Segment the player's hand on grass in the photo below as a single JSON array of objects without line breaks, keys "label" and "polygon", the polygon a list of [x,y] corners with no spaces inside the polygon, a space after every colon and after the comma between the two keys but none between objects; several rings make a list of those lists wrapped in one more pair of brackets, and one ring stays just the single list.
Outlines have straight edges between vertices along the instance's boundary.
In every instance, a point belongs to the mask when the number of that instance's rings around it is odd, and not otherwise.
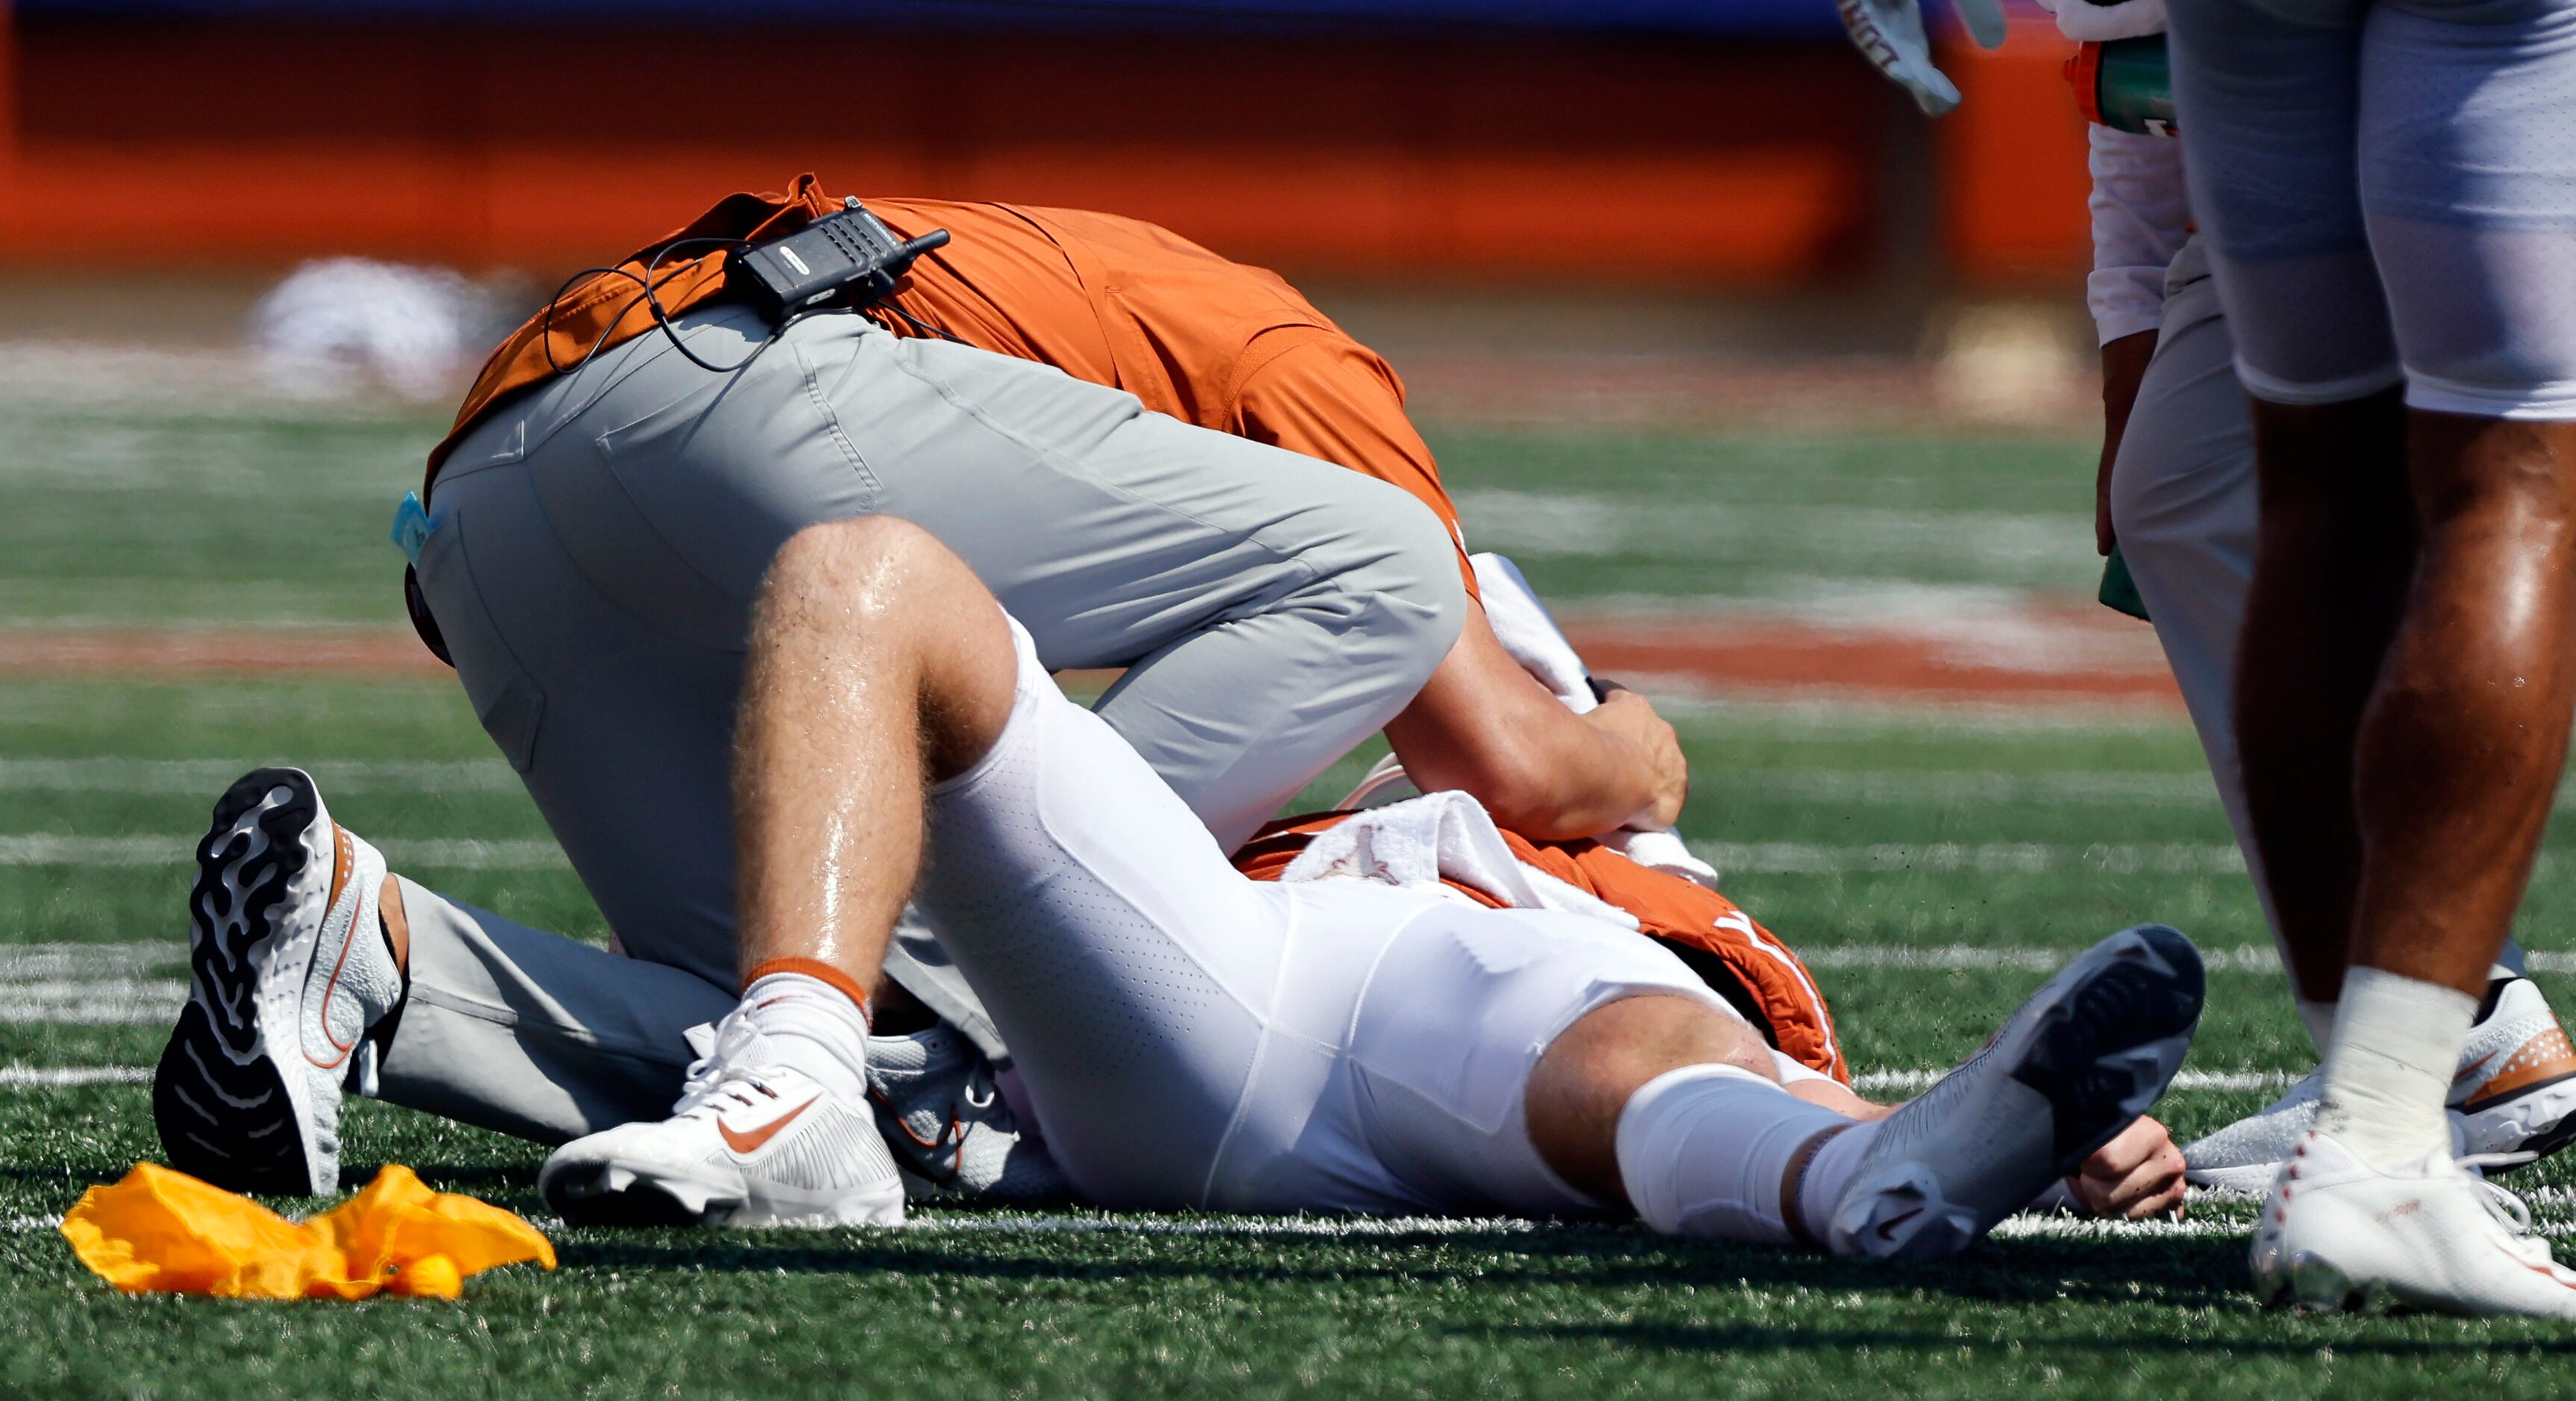
[{"label": "player's hand on grass", "polygon": [[1631,830],[1660,831],[1676,824],[1688,794],[1687,763],[1674,730],[1641,695],[1613,682],[1597,682],[1603,693],[1600,704],[1582,717],[1585,722],[1630,748],[1649,777],[1654,797],[1623,825]]},{"label": "player's hand on grass", "polygon": [[2143,1115],[2088,1160],[2068,1184],[2081,1204],[2095,1215],[2111,1219],[2136,1220],[2181,1214],[2186,1194],[2184,1158],[2163,1124]]},{"label": "player's hand on grass", "polygon": [[[1938,117],[1956,108],[1962,98],[1956,86],[1934,66],[1918,0],[1838,0],[1838,11],[1851,40],[1874,66],[1891,80],[1908,90],[1926,115]],[[1954,6],[1977,44],[1989,50],[2002,45],[2007,31],[2000,0],[1954,0]]]},{"label": "player's hand on grass", "polygon": [[2097,469],[2096,496],[2097,554],[2108,556],[2116,542],[2110,494],[2114,463],[2145,372],[2151,362],[2159,333],[2149,330],[2117,338],[2100,346],[2103,377],[2104,439]]}]

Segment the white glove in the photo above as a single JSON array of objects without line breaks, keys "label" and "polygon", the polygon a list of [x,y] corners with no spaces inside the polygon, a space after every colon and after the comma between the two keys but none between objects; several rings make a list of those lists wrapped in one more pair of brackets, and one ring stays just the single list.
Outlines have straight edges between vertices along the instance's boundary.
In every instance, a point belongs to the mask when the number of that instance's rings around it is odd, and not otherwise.
[{"label": "white glove", "polygon": [[[1851,39],[1867,59],[1887,77],[1909,91],[1927,116],[1939,117],[1956,108],[1962,98],[1956,87],[1932,62],[1918,0],[1837,0],[1839,14]],[[2000,0],[1954,0],[1954,6],[1977,44],[1992,50],[2003,43],[2007,30]]]}]

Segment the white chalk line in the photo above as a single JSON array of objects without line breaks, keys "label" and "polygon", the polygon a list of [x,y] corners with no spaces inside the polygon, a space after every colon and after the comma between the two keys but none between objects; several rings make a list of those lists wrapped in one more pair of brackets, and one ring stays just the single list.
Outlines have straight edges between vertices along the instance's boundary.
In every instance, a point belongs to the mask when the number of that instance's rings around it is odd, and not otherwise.
[{"label": "white chalk line", "polygon": [[[1599,1225],[1568,1225],[1515,1218],[1409,1216],[1380,1218],[1105,1218],[1033,1216],[915,1217],[888,1229],[921,1234],[1067,1235],[1281,1239],[1371,1239],[1484,1235],[1607,1234]],[[2254,1222],[2205,1214],[2176,1220],[2115,1221],[2058,1214],[2030,1214],[2006,1218],[1989,1234],[1998,1239],[2165,1241],[2246,1237]],[[18,1235],[59,1231],[61,1216],[28,1214],[0,1218],[0,1227]],[[2533,1234],[2549,1238],[2576,1236],[2576,1220],[2535,1222]],[[554,1233],[565,1229],[559,1218],[527,1217],[541,1232]]]},{"label": "white chalk line", "polygon": [[2242,874],[2246,868],[2241,852],[2231,843],[1985,843],[1861,844],[1693,842],[1690,849],[1728,875],[1819,875],[1897,871],[1968,872],[1983,874],[2037,874],[2068,870],[2115,874]]},{"label": "white chalk line", "polygon": [[149,1084],[152,1078],[152,1067],[118,1065],[41,1067],[14,1065],[0,1065],[0,1087],[19,1088],[56,1088],[81,1087],[106,1084]]},{"label": "white chalk line", "polygon": [[[202,795],[210,802],[251,766],[234,759],[144,760],[94,756],[94,758],[0,758],[0,792],[104,792]],[[404,760],[326,761],[303,764],[326,792],[374,792],[517,791],[519,780],[505,761],[479,760]]]},{"label": "white chalk line", "polygon": [[[47,1088],[150,1083],[152,1068],[144,1066],[103,1065],[56,1067],[0,1064],[0,1088]],[[2279,1092],[2298,1077],[2279,1071],[2185,1071],[2171,1082],[2172,1093]],[[1889,1093],[1909,1095],[1922,1091],[1949,1071],[1945,1069],[1871,1070],[1854,1076],[1853,1088],[1862,1094]]]},{"label": "white chalk line", "polygon": [[[114,868],[183,867],[192,862],[198,835],[87,836],[25,835],[0,836],[0,866]],[[418,869],[532,871],[570,869],[559,846],[550,839],[457,840],[443,839],[414,840],[392,839],[376,843],[396,869]]]},{"label": "white chalk line", "polygon": [[[2036,874],[2069,869],[2103,873],[2242,874],[2245,861],[2233,845],[2214,843],[2098,844],[1985,843],[1847,844],[1699,842],[1692,850],[1729,873],[1791,875],[1916,870],[1997,874]],[[117,868],[178,867],[188,863],[198,838],[195,834],[96,836],[26,834],[0,836],[0,866]],[[548,870],[569,869],[560,848],[549,839],[390,839],[377,843],[397,869]]]},{"label": "white chalk line", "polygon": [[[2280,1092],[2301,1077],[2278,1071],[2184,1071],[2178,1073],[2169,1084],[2168,1093],[2211,1093]],[[1862,1072],[1853,1078],[1853,1089],[1859,1094],[1918,1094],[1950,1071],[1946,1069],[1875,1070]]]},{"label": "white chalk line", "polygon": [[[1868,806],[1994,804],[2051,806],[2096,805],[2217,810],[2221,806],[2217,789],[2206,772],[2102,771],[2015,772],[1979,770],[1791,771],[1750,770],[1712,773],[1702,781],[1712,794],[1725,797],[1748,796],[1832,804]],[[2576,808],[2576,786],[2562,788],[2555,803],[2562,810]]]},{"label": "white chalk line", "polygon": [[[167,1024],[186,996],[184,942],[175,940],[97,944],[50,943],[0,947],[0,1024]],[[2081,950],[2037,947],[1826,945],[1800,951],[1810,970],[2051,973]],[[2269,945],[2203,948],[2203,963],[2211,973],[2276,976],[2281,972],[2276,952]],[[2549,974],[2576,973],[2576,953],[2549,951],[2527,954],[2529,970]]]}]

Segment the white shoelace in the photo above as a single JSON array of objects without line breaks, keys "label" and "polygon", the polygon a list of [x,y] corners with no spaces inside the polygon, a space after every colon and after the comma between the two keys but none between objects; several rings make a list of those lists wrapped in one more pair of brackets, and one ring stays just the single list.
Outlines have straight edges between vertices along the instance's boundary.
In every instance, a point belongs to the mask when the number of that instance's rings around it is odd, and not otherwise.
[{"label": "white shoelace", "polygon": [[2532,1218],[2528,1206],[2517,1194],[2489,1180],[2486,1169],[2520,1166],[2538,1160],[2537,1152],[2517,1151],[2464,1155],[2455,1159],[2458,1166],[2469,1174],[2483,1191],[2481,1199],[2489,1212],[2499,1223],[2508,1227],[2516,1236],[2529,1238],[2532,1230]]},{"label": "white shoelace", "polygon": [[718,1023],[710,1050],[688,1066],[682,1094],[674,1106],[674,1118],[704,1110],[721,1113],[728,1103],[747,1105],[759,1103],[759,1097],[777,1098],[758,1070],[747,1069],[740,1063],[754,1058],[764,1040],[738,1010]]}]

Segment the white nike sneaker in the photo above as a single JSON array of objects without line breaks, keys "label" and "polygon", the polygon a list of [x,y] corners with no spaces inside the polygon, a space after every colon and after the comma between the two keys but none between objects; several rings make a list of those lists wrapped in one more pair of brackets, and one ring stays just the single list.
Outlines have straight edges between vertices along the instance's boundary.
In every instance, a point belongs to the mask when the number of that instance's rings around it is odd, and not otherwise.
[{"label": "white nike sneaker", "polygon": [[281,768],[256,770],[234,783],[215,806],[210,831],[197,847],[198,875],[190,896],[190,994],[155,1072],[152,1104],[161,1143],[171,1166],[229,1190],[283,1194],[324,1194],[338,1190],[339,1112],[344,1087],[369,1089],[380,1047],[371,1036],[402,1003],[406,984],[378,921],[379,891],[387,871],[380,853],[333,821],[308,773]]},{"label": "white nike sneaker", "polygon": [[[2449,1100],[2456,1150],[2464,1154],[2549,1156],[2576,1137],[2576,1052],[2538,987],[2526,978],[2494,979],[2465,1044]],[[2184,1147],[2188,1181],[2196,1186],[2256,1194],[2267,1192],[2286,1157],[2314,1122],[2323,1081],[2322,1066],[2293,1085],[2275,1102]]]},{"label": "white nike sneaker", "polygon": [[2493,1164],[2496,1154],[2456,1159],[2439,1149],[2417,1162],[2386,1171],[2367,1163],[2327,1135],[2313,1131],[2303,1135],[2282,1168],[2255,1234],[2251,1255],[2256,1295],[2262,1302],[2311,1310],[2377,1312],[2392,1303],[2475,1316],[2516,1315],[2576,1319],[2576,1274],[2554,1263],[2547,1243],[2529,1234],[2529,1214],[2517,1198],[2472,1173],[2471,1168]]},{"label": "white nike sneaker", "polygon": [[952,1194],[970,1199],[1028,1202],[1070,1198],[1072,1186],[1034,1135],[1024,1134],[994,1084],[994,1065],[961,1033],[944,1022],[912,1035],[869,1037],[866,1054],[869,1097],[887,1145],[895,1153],[907,1190],[916,1196]]},{"label": "white nike sneaker", "polygon": [[755,1227],[901,1224],[904,1218],[904,1186],[866,1103],[854,1103],[792,1068],[774,1063],[760,1034],[738,1011],[726,1017],[702,1045],[671,1119],[626,1124],[567,1143],[549,1157],[538,1176],[542,1196],[568,1223],[578,1225],[709,1225]]},{"label": "white nike sneaker", "polygon": [[2164,925],[2143,925],[2111,936],[2072,962],[2019,1009],[1979,1053],[1879,1124],[1832,1212],[1826,1243],[1835,1254],[1920,1259],[1957,1254],[2068,1174],[2154,1104],[2184,1059],[2202,1007],[2205,971],[2188,938]]}]

